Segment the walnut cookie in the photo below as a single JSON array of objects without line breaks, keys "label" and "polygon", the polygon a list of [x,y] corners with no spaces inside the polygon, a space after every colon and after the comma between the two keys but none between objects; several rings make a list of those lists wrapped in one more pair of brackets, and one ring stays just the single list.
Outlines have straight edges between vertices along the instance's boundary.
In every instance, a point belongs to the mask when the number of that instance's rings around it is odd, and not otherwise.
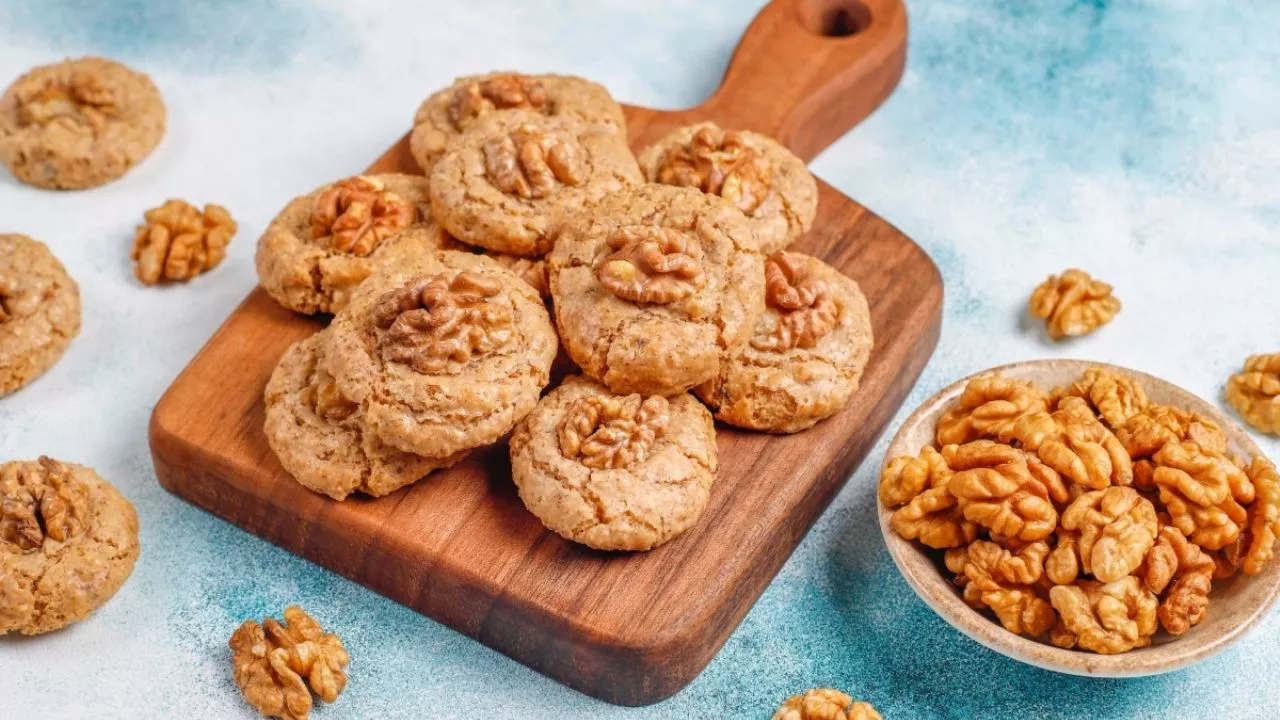
[{"label": "walnut cookie", "polygon": [[138,522],[134,507],[113,487],[90,468],[43,457],[36,461],[19,461],[0,464],[0,634],[15,631],[29,635],[52,631],[81,620],[108,601],[129,577],[139,553]]},{"label": "walnut cookie", "polygon": [[358,491],[371,496],[380,497],[414,482],[434,470],[449,466],[462,459],[465,453],[441,458],[427,458],[391,448],[381,441],[375,433],[365,432],[361,407],[342,396],[326,367],[322,347],[326,330],[292,345],[282,357],[272,374],[265,391],[266,418],[264,428],[268,443],[286,470],[303,486],[338,500]]},{"label": "walnut cookie", "polygon": [[757,430],[791,433],[802,431],[840,410],[857,388],[874,343],[868,304],[856,282],[813,257],[781,251],[765,261],[766,309],[756,324],[752,338],[723,362],[718,376],[694,389],[696,394],[711,407],[718,420],[737,426]]},{"label": "walnut cookie", "polygon": [[11,393],[31,382],[58,361],[79,332],[81,321],[81,305],[78,286],[45,245],[24,235],[0,233],[0,397]]},{"label": "walnut cookie", "polygon": [[591,213],[566,226],[548,259],[551,289],[562,342],[582,371],[617,392],[675,395],[718,376],[724,361],[748,339],[764,307],[764,271],[755,236],[742,214],[724,200],[692,189],[648,184],[616,193],[594,206]]},{"label": "walnut cookie", "polygon": [[561,220],[616,190],[643,182],[636,162],[624,140],[598,127],[545,118],[528,111],[495,114],[473,122],[436,164],[430,178],[431,205],[437,221],[457,240],[501,253],[535,257],[548,253]]},{"label": "walnut cookie", "polygon": [[759,237],[762,251],[767,255],[783,249],[812,226],[818,206],[817,183],[802,160],[772,138],[754,132],[725,130],[710,121],[676,129],[640,153],[637,160],[647,181],[695,188],[725,198],[750,218]]},{"label": "walnut cookie", "polygon": [[152,152],[165,133],[166,111],[161,95],[149,77],[108,59],[88,57],[34,68],[16,80],[0,98],[0,159],[17,179],[30,185],[51,189],[82,189],[96,187],[118,178]]},{"label": "walnut cookie", "polygon": [[556,335],[543,300],[524,280],[486,256],[456,251],[443,251],[407,259],[374,274],[354,293],[348,306],[334,317],[322,348],[339,393],[363,407],[365,427],[393,448],[432,458],[443,458],[497,441],[531,410],[545,385],[557,348]]},{"label": "walnut cookie", "polygon": [[524,110],[582,125],[593,125],[626,139],[625,118],[621,108],[602,85],[577,77],[554,75],[527,75],[510,72],[495,72],[487,74],[459,78],[452,85],[429,96],[417,110],[410,138],[411,153],[425,174],[430,175],[436,163],[453,140],[480,118],[513,110]]},{"label": "walnut cookie", "polygon": [[568,539],[599,550],[640,551],[651,549],[680,535],[700,517],[707,504],[717,464],[714,424],[708,411],[688,393],[669,398],[658,395],[616,395],[594,382],[574,375],[542,400],[512,434],[510,449],[513,478],[524,505],[550,529]]},{"label": "walnut cookie", "polygon": [[435,250],[448,245],[448,239],[431,219],[427,180],[419,176],[392,173],[350,177],[324,186],[307,195],[294,198],[272,221],[257,243],[256,264],[261,286],[282,306],[304,314],[337,312],[346,304],[353,290],[381,264],[394,261],[400,255]]}]

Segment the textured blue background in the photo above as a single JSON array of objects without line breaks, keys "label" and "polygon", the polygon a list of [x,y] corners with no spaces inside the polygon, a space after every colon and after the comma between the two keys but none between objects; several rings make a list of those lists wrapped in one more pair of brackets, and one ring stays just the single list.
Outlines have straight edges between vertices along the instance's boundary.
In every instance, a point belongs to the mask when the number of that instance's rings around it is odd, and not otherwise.
[{"label": "textured blue background", "polygon": [[[882,441],[703,675],[676,698],[644,709],[615,709],[566,689],[437,624],[195,510],[156,486],[144,437],[147,415],[168,383],[253,283],[253,240],[287,197],[364,166],[405,129],[420,98],[460,73],[503,67],[581,73],[607,84],[620,100],[660,107],[692,106],[712,91],[758,3],[681,0],[539,3],[305,3],[300,0],[0,1],[0,82],[64,54],[104,53],[149,71],[171,107],[170,132],[157,154],[120,182],[89,193],[53,195],[0,178],[0,229],[42,237],[65,261],[85,291],[85,332],[50,376],[0,403],[0,459],[48,454],[93,465],[125,491],[141,512],[144,554],[131,581],[93,620],[47,637],[0,639],[0,718],[254,717],[231,683],[226,639],[237,623],[299,601],[345,639],[353,657],[351,685],[338,703],[315,717],[659,718],[766,717],[784,696],[809,686],[837,686],[876,704],[888,718],[1265,718],[1280,713],[1280,616],[1275,612],[1233,649],[1190,670],[1156,678],[1120,681],[1067,678],[1008,661],[954,632],[914,597],[891,564],[874,525],[873,490]],[[1141,368],[1217,400],[1224,379],[1250,352],[1275,351],[1280,340],[1280,58],[1275,39],[1280,7],[1275,1],[923,0],[911,6],[911,56],[902,86],[881,110],[812,163],[815,172],[901,227],[932,253],[947,281],[943,340],[907,407],[961,376],[997,363],[1047,356],[1081,356]],[[170,196],[224,203],[243,227],[224,266],[185,287],[142,290],[128,275],[127,250],[140,212]],[[1020,317],[1025,298],[1045,274],[1079,264],[1115,284],[1126,307],[1114,324],[1081,342],[1052,346]]]}]

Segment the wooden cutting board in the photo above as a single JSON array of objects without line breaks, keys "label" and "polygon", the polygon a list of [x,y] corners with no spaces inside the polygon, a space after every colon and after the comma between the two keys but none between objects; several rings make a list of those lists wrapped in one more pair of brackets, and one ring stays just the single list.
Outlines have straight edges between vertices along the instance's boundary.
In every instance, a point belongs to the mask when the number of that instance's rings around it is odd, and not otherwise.
[{"label": "wooden cutting board", "polygon": [[[798,242],[797,249],[819,256],[857,280],[870,301],[876,345],[859,390],[843,412],[803,434],[782,437],[718,428],[719,470],[709,506],[697,526],[668,545],[643,554],[601,553],[568,542],[549,532],[522,507],[510,478],[505,444],[381,499],[356,498],[339,503],[305,490],[284,472],[264,439],[262,391],[277,360],[289,345],[321,328],[321,322],[285,311],[259,289],[252,292],[175,381],[153,412],[150,437],[157,477],[169,491],[247,530],[444,623],[571,687],[614,703],[636,705],[662,700],[688,684],[709,662],[873,444],[923,369],[937,341],[943,292],[939,273],[924,252],[896,228],[820,181],[820,206],[815,228]],[[895,88],[905,61],[906,16],[899,0],[792,0],[768,5],[747,30],[718,92],[700,107],[678,113],[627,107],[632,146],[639,149],[677,125],[705,119],[773,135],[808,160],[872,111]],[[368,168],[370,172],[417,172],[404,139]],[[282,204],[300,188],[280,189]]]}]

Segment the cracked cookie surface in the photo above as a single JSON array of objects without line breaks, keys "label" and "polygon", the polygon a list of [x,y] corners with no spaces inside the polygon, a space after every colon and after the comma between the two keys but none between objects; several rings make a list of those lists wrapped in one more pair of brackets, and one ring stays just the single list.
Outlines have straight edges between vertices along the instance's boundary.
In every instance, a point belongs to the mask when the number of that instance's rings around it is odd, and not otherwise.
[{"label": "cracked cookie surface", "polygon": [[709,412],[688,393],[665,399],[661,396],[618,396],[594,381],[574,375],[542,399],[511,436],[510,451],[513,477],[524,505],[550,529],[568,539],[600,550],[638,551],[651,549],[680,535],[697,521],[708,503],[717,465],[714,425]]},{"label": "cracked cookie surface", "polygon": [[694,392],[710,406],[718,420],[744,428],[789,434],[806,429],[841,410],[857,388],[874,343],[868,303],[856,282],[816,258],[788,251],[772,256],[766,263],[766,275],[773,274],[766,290],[766,309],[756,324],[752,337],[723,363],[717,377],[697,387]]},{"label": "cracked cookie surface", "polygon": [[517,275],[486,256],[456,251],[441,251],[408,259],[378,271],[356,291],[347,307],[335,316],[323,344],[327,365],[341,394],[363,407],[365,426],[391,447],[437,459],[497,441],[531,410],[545,385],[558,342],[545,305],[535,290]]},{"label": "cracked cookie surface", "polygon": [[0,98],[0,159],[18,180],[30,185],[51,189],[81,189],[99,186],[119,177],[151,153],[165,134],[166,111],[160,92],[147,76],[116,62],[102,58],[88,57],[34,68],[16,80]]},{"label": "cracked cookie surface", "polygon": [[23,235],[0,233],[0,397],[13,392],[34,380],[59,360],[79,332],[81,324],[81,304],[78,286],[69,276],[63,266],[43,243]]},{"label": "cracked cookie surface", "polygon": [[296,343],[285,352],[272,374],[264,395],[266,414],[264,429],[268,443],[285,469],[303,486],[340,501],[356,491],[372,496],[380,497],[414,482],[435,470],[452,465],[464,457],[465,453],[443,458],[428,458],[390,448],[374,434],[365,430],[361,408],[341,394],[326,367],[322,348],[325,330]]},{"label": "cracked cookie surface", "polygon": [[648,184],[615,193],[594,206],[589,214],[566,226],[548,259],[550,283],[561,340],[574,361],[589,375],[615,391],[675,395],[713,378],[719,373],[722,361],[748,338],[764,307],[763,259],[745,217],[725,201],[694,189]]},{"label": "cracked cookie surface", "polygon": [[479,119],[516,110],[524,110],[582,125],[594,125],[625,140],[626,128],[623,111],[602,85],[582,78],[550,74],[530,75],[501,71],[482,75],[461,77],[450,86],[430,95],[416,111],[410,142],[411,153],[425,174],[430,175],[436,163],[453,141]]},{"label": "cracked cookie surface", "polygon": [[675,129],[637,156],[644,177],[650,182],[693,187],[725,198],[746,215],[757,233],[762,251],[768,254],[784,249],[812,226],[818,206],[818,194],[816,181],[802,160],[772,138],[755,132],[725,130],[710,121]]},{"label": "cracked cookie surface", "polygon": [[29,635],[53,631],[85,618],[112,597],[131,573],[139,552],[138,523],[134,508],[117,490],[90,468],[45,458],[34,461],[16,461],[0,465],[0,634],[14,631]]},{"label": "cracked cookie surface", "polygon": [[344,307],[354,289],[380,265],[449,246],[452,242],[431,218],[428,185],[425,177],[393,173],[349,177],[292,200],[272,221],[257,243],[256,264],[260,285],[282,306],[304,314],[333,313]]},{"label": "cracked cookie surface", "polygon": [[497,113],[473,122],[437,162],[430,177],[431,204],[437,220],[455,239],[497,252],[532,257],[548,253],[560,222],[613,191],[644,182],[635,160],[622,137],[600,127],[547,118],[528,111]]}]

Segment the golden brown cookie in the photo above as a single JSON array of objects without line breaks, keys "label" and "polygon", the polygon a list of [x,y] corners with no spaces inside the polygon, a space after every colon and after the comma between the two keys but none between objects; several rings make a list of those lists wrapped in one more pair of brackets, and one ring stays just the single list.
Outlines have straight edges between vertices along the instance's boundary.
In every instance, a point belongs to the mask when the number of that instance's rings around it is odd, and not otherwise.
[{"label": "golden brown cookie", "polygon": [[755,132],[725,130],[710,121],[676,129],[638,155],[639,163],[647,181],[694,188],[723,197],[749,217],[759,237],[761,249],[767,254],[783,249],[812,226],[818,203],[817,183],[803,161],[770,137]]},{"label": "golden brown cookie", "polygon": [[90,468],[43,457],[36,461],[17,461],[0,464],[0,634],[15,631],[29,635],[52,631],[81,620],[108,601],[130,576],[139,552],[138,521],[132,504]]},{"label": "golden brown cookie", "polygon": [[436,164],[430,177],[431,205],[437,221],[457,240],[501,253],[537,257],[549,251],[560,223],[611,192],[643,182],[635,161],[624,141],[612,132],[521,111],[497,114],[474,121]]},{"label": "golden brown cookie", "polygon": [[410,139],[411,152],[425,174],[429,175],[449,144],[478,119],[512,110],[523,110],[581,125],[594,125],[626,139],[625,119],[622,110],[602,85],[580,78],[556,75],[527,75],[505,71],[459,78],[452,85],[429,96],[417,110]]},{"label": "golden brown cookie", "polygon": [[295,198],[277,215],[257,243],[256,263],[261,286],[284,307],[306,314],[338,312],[345,305],[352,291],[382,263],[395,260],[399,255],[433,251],[447,245],[447,238],[431,219],[426,178],[404,174],[381,174],[351,177],[322,187],[307,195]]},{"label": "golden brown cookie", "polygon": [[717,376],[694,390],[712,409],[718,420],[744,428],[774,432],[792,433],[804,430],[839,411],[857,388],[874,343],[868,303],[856,282],[815,258],[790,251],[772,255],[764,265],[766,308],[756,324],[752,338],[732,354]]},{"label": "golden brown cookie", "polygon": [[161,95],[148,76],[113,61],[92,56],[34,68],[16,80],[0,98],[0,159],[20,181],[34,186],[53,189],[80,189],[98,186],[122,176],[156,147],[165,133],[166,111]]},{"label": "golden brown cookie", "polygon": [[748,338],[765,306],[763,260],[746,218],[725,200],[693,189],[659,185],[647,185],[612,194],[580,219],[566,226],[548,260],[552,294],[562,342],[583,371],[615,391],[676,395],[719,375],[723,361]]},{"label": "golden brown cookie", "polygon": [[333,318],[323,351],[339,392],[364,408],[364,425],[390,446],[418,455],[440,458],[496,442],[530,411],[547,382],[549,369],[556,352],[556,336],[543,301],[527,283],[488,257],[458,251],[441,251],[381,269],[354,293],[350,304]]},{"label": "golden brown cookie", "polygon": [[568,539],[601,550],[639,551],[651,549],[680,535],[699,519],[707,504],[717,465],[714,425],[709,412],[688,393],[669,398],[658,395],[616,395],[594,382],[576,375],[546,396],[517,428],[510,441],[512,475],[524,505],[550,529]]},{"label": "golden brown cookie", "polygon": [[416,481],[434,470],[452,465],[464,457],[466,452],[443,458],[427,458],[397,450],[386,445],[373,433],[364,431],[362,408],[341,394],[326,367],[322,347],[325,330],[295,344],[285,353],[274,370],[265,392],[266,419],[264,428],[268,443],[286,469],[301,485],[340,501],[356,490],[378,498]]},{"label": "golden brown cookie", "polygon": [[34,380],[59,360],[80,329],[81,309],[78,285],[68,275],[65,269],[43,243],[20,234],[0,234],[0,397],[13,392]]}]

